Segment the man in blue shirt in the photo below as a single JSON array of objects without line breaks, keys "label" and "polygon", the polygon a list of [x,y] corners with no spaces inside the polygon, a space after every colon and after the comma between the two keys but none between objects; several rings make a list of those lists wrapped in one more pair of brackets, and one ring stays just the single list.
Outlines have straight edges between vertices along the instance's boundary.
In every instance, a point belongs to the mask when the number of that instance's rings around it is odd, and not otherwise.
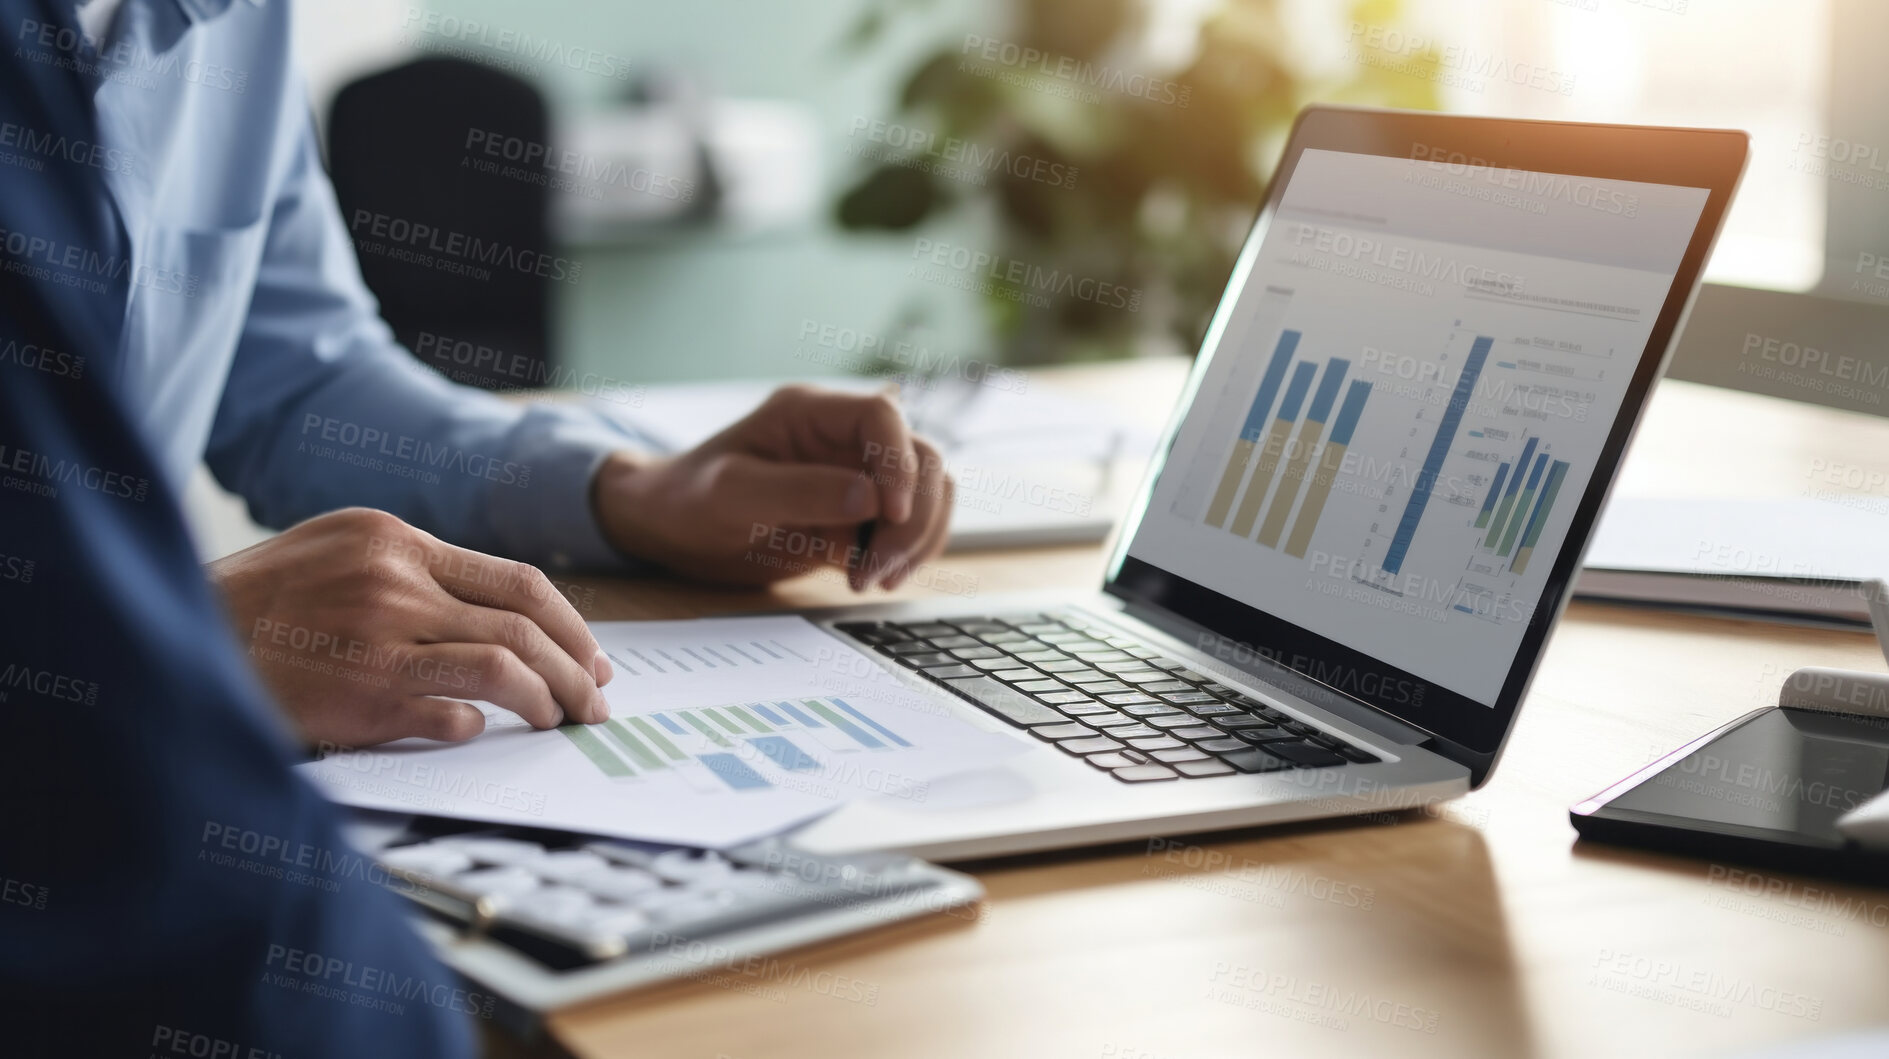
[{"label": "man in blue shirt", "polygon": [[[92,94],[97,136],[86,142],[29,121],[0,132],[0,147],[53,179],[58,170],[82,169],[103,185],[116,239],[106,248],[32,217],[16,217],[0,237],[0,266],[14,268],[100,324],[104,371],[174,488],[202,461],[269,526],[313,520],[209,568],[252,661],[306,739],[358,745],[411,735],[460,740],[482,729],[479,712],[457,698],[469,689],[541,726],[601,719],[610,667],[572,609],[535,567],[609,569],[631,556],[706,579],[758,584],[806,569],[808,557],[850,567],[853,586],[894,585],[943,545],[951,488],[934,450],[910,434],[891,401],[789,388],[719,438],[673,460],[625,452],[623,436],[583,408],[516,404],[446,382],[397,345],[360,278],[349,234],[324,171],[291,48],[288,0],[16,0],[8,25],[10,60],[35,78],[74,77]],[[387,680],[364,681],[307,663],[314,645],[420,661]],[[783,557],[769,545],[807,539],[774,528],[806,531],[819,545]],[[878,526],[863,554],[854,545],[860,524]]]},{"label": "man in blue shirt", "polygon": [[[291,57],[285,0],[0,0],[0,342],[0,699],[11,727],[0,761],[0,1039],[26,1054],[440,1055],[468,1052],[467,1016],[489,1015],[491,1002],[452,980],[399,923],[392,901],[350,857],[328,807],[290,771],[295,737],[361,744],[410,735],[467,739],[483,722],[462,697],[495,701],[540,726],[601,719],[597,685],[610,675],[580,619],[534,567],[609,567],[630,555],[698,576],[755,584],[804,567],[752,560],[784,526],[822,542],[814,554],[851,569],[854,588],[893,583],[942,546],[951,491],[935,456],[886,402],[789,389],[698,450],[661,461],[625,452],[605,425],[575,410],[513,405],[444,383],[396,346],[362,285],[316,149]],[[271,525],[302,524],[201,573],[173,497],[199,459]],[[410,661],[369,684],[307,664],[309,644]],[[865,522],[880,528],[863,556],[850,546]]]}]

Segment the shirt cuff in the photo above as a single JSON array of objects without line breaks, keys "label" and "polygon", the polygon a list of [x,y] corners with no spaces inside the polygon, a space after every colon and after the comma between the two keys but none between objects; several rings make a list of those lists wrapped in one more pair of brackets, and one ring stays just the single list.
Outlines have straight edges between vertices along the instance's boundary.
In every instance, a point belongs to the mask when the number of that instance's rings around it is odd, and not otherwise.
[{"label": "shirt cuff", "polygon": [[601,416],[580,406],[533,404],[514,427],[508,452],[529,483],[523,488],[496,485],[488,495],[488,510],[493,534],[508,555],[558,572],[603,571],[619,573],[642,566],[609,544],[598,525],[590,500],[592,481],[609,454],[632,447],[633,438]]}]

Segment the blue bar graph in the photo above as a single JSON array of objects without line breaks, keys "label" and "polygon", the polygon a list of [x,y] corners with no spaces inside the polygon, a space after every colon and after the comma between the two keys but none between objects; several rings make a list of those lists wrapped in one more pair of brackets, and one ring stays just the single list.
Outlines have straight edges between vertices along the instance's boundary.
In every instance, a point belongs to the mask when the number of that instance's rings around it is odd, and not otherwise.
[{"label": "blue bar graph", "polygon": [[1361,381],[1353,381],[1347,391],[1345,399],[1339,411],[1330,440],[1331,444],[1341,446],[1349,445],[1367,399],[1372,389],[1372,384]]},{"label": "blue bar graph", "polygon": [[748,742],[786,771],[815,771],[821,767],[818,760],[807,754],[789,739],[779,736],[749,738]]},{"label": "blue bar graph", "polygon": [[733,754],[725,753],[700,754],[697,759],[732,789],[742,790],[772,787],[766,779]]},{"label": "blue bar graph", "polygon": [[1441,472],[1442,465],[1452,445],[1471,396],[1493,342],[1491,337],[1477,335],[1456,385],[1382,564],[1385,571],[1392,574],[1399,572]]},{"label": "blue bar graph", "polygon": [[1349,368],[1349,361],[1341,358],[1331,358],[1321,379],[1310,409],[1306,420],[1321,423],[1328,421],[1330,413]]},{"label": "blue bar graph", "polygon": [[1295,369],[1279,411],[1278,419],[1288,423],[1296,421],[1303,406],[1304,400],[1316,370],[1316,366],[1310,362],[1298,364]]},{"label": "blue bar graph", "polygon": [[1505,462],[1500,465],[1487,496],[1480,509],[1475,526],[1479,528],[1485,527],[1497,501],[1498,496],[1501,492],[1510,469],[1511,465]]},{"label": "blue bar graph", "polygon": [[813,728],[825,727],[820,722],[799,709],[790,702],[782,701],[775,704],[782,710],[806,727]]},{"label": "blue bar graph", "polygon": [[894,744],[901,747],[910,747],[912,744],[862,712],[841,698],[833,697],[830,701],[846,713],[874,730]]},{"label": "blue bar graph", "polygon": [[1302,334],[1294,330],[1285,330],[1281,334],[1258,391],[1250,408],[1240,435],[1243,439],[1256,443],[1262,436],[1267,425],[1267,416]]},{"label": "blue bar graph", "polygon": [[688,730],[666,714],[654,714],[654,718],[667,729],[673,733],[680,735],[687,734]]},{"label": "blue bar graph", "polygon": [[760,703],[749,704],[753,710],[767,720],[777,725],[783,725],[789,723],[785,718],[765,705]]}]

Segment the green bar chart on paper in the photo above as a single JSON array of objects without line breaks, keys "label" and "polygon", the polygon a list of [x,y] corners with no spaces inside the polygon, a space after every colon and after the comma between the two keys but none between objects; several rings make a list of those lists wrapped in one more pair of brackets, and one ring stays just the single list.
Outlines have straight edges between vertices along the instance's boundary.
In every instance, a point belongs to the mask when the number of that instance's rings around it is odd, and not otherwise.
[{"label": "green bar chart on paper", "polygon": [[660,774],[674,775],[704,793],[768,790],[783,775],[821,772],[850,755],[893,753],[914,745],[866,707],[838,696],[725,704],[677,709],[613,718],[599,725],[568,724],[558,729],[592,766],[608,779],[634,782]]}]

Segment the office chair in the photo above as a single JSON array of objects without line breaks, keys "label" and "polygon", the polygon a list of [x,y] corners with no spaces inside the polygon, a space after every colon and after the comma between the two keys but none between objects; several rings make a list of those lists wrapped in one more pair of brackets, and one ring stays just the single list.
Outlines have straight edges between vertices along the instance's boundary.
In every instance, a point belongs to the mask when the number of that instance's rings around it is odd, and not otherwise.
[{"label": "office chair", "polygon": [[[471,61],[436,57],[417,59],[361,78],[342,88],[331,105],[328,134],[328,168],[366,280],[400,341],[417,356],[455,380],[497,391],[545,386],[549,372],[549,284],[558,277],[539,274],[540,255],[557,256],[548,232],[546,183],[555,173],[541,164],[486,154],[484,143],[502,142],[516,159],[534,144],[539,158],[549,143],[547,106],[535,86],[504,72]],[[418,235],[423,224],[435,235]]]}]

